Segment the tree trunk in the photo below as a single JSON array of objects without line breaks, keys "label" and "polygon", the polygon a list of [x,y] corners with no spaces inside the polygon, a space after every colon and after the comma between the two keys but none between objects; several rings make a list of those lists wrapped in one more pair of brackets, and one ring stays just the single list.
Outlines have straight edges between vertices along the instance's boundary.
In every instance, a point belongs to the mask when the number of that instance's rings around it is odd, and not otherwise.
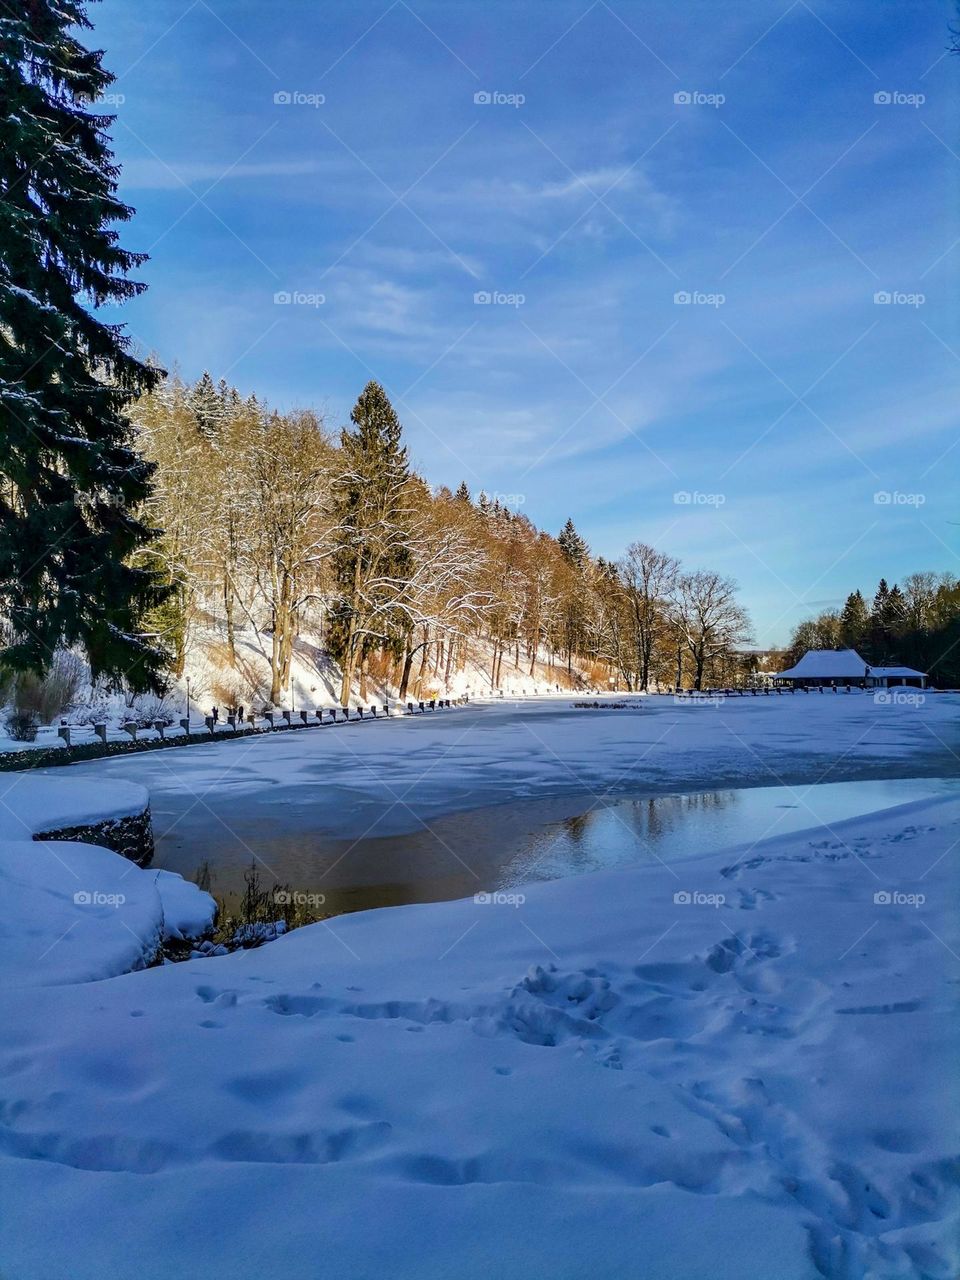
[{"label": "tree trunk", "polygon": [[281,695],[280,666],[280,638],[278,634],[278,621],[274,610],[271,634],[271,650],[270,665],[271,679],[270,702],[275,705],[279,703]]},{"label": "tree trunk", "polygon": [[341,707],[347,707],[349,703],[355,660],[355,626],[352,616],[344,648],[344,655],[342,661],[342,675],[340,701]]},{"label": "tree trunk", "polygon": [[223,592],[229,662],[232,667],[236,667],[236,654],[234,616],[234,597],[232,587],[229,580],[229,576],[225,572],[223,584]]},{"label": "tree trunk", "polygon": [[402,674],[399,689],[398,697],[400,701],[404,701],[407,697],[410,675],[412,668],[414,654],[414,650],[408,645],[404,658]]},{"label": "tree trunk", "polygon": [[368,674],[369,658],[367,654],[364,654],[361,660],[360,669],[359,692],[359,696],[361,703],[366,703],[368,695]]}]

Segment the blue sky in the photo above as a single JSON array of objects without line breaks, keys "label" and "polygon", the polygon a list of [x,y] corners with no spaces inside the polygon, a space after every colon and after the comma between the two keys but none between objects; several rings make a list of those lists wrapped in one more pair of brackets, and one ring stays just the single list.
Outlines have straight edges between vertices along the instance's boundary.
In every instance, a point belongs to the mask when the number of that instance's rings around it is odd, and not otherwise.
[{"label": "blue sky", "polygon": [[847,590],[920,569],[960,571],[957,489],[960,346],[957,313],[960,58],[947,54],[951,6],[902,0],[746,0],[742,3],[552,0],[309,3],[305,0],[107,0],[91,6],[96,41],[117,77],[115,140],[125,198],[138,209],[123,241],[150,254],[147,292],[121,312],[137,342],[191,379],[205,368],[282,408],[311,404],[339,427],[367,378],[378,377],[394,397],[416,465],[430,481],[513,496],[536,524],[556,531],[570,514],[596,553],[614,557],[634,538],[737,578],[763,644],[782,642],[802,616],[841,601]]}]

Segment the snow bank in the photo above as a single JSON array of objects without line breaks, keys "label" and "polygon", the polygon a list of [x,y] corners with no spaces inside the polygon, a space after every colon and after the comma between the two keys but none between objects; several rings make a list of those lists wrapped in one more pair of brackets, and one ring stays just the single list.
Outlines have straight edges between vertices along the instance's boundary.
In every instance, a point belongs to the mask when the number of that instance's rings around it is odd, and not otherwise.
[{"label": "snow bank", "polygon": [[3,841],[0,845],[0,899],[5,903],[0,929],[0,984],[16,987],[93,981],[147,966],[156,958],[162,941],[163,911],[152,877],[118,854],[93,845],[59,842]]},{"label": "snow bank", "polygon": [[[259,950],[149,970],[86,986],[0,992],[0,1067],[7,1103],[0,1138],[0,1256],[17,1280],[210,1274],[313,1280],[319,1267],[346,1280],[642,1276],[647,1280],[947,1279],[958,1274],[957,1117],[952,1072],[960,1046],[955,1007],[960,925],[953,903],[960,801],[944,798],[670,867],[655,865],[526,887],[522,905],[467,901],[368,912],[304,928]],[[50,1203],[63,1230],[47,1229]]]},{"label": "snow bank", "polygon": [[215,900],[195,884],[170,871],[161,870],[151,873],[160,898],[163,915],[163,935],[165,940],[170,939],[182,940],[200,938],[213,927],[217,908]]},{"label": "snow bank", "polygon": [[136,784],[101,779],[96,782],[65,778],[60,771],[50,775],[12,775],[6,778],[0,802],[0,899],[5,905],[0,921],[0,984],[13,988],[89,982],[146,967],[157,959],[164,938],[200,937],[211,925],[216,908],[213,898],[171,872],[142,870],[125,857],[97,845],[73,841],[25,839],[31,833],[96,826],[143,812],[148,806],[148,792]]},{"label": "snow bank", "polygon": [[149,805],[149,794],[145,787],[134,783],[102,777],[94,784],[90,778],[83,780],[68,777],[58,770],[54,773],[18,773],[3,775],[0,779],[0,839],[28,839],[35,834],[99,823],[142,813]]}]

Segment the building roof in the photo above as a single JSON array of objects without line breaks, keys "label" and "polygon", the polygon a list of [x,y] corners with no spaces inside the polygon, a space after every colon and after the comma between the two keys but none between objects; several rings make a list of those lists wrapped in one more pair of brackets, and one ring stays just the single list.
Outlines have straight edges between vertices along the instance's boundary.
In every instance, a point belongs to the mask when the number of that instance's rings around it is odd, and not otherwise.
[{"label": "building roof", "polygon": [[915,678],[924,677],[925,673],[901,666],[883,667],[869,665],[855,649],[814,649],[807,651],[795,666],[777,674],[777,678],[794,679],[810,679],[861,680],[866,677]]},{"label": "building roof", "polygon": [[815,649],[808,650],[794,667],[778,673],[778,678],[813,679],[819,678],[838,679],[864,679],[869,664],[853,649],[831,650]]}]

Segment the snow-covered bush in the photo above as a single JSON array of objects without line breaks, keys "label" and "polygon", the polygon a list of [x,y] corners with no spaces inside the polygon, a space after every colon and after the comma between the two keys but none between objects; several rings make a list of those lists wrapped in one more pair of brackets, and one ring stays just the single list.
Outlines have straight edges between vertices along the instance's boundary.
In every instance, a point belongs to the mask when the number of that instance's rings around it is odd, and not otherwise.
[{"label": "snow-covered bush", "polygon": [[159,720],[165,725],[172,725],[175,718],[166,697],[146,694],[139,694],[129,700],[127,704],[133,720],[139,728],[150,728]]},{"label": "snow-covered bush", "polygon": [[76,703],[73,709],[71,717],[74,723],[81,725],[93,725],[107,722],[111,714],[111,700],[105,692],[94,687],[86,697]]}]

